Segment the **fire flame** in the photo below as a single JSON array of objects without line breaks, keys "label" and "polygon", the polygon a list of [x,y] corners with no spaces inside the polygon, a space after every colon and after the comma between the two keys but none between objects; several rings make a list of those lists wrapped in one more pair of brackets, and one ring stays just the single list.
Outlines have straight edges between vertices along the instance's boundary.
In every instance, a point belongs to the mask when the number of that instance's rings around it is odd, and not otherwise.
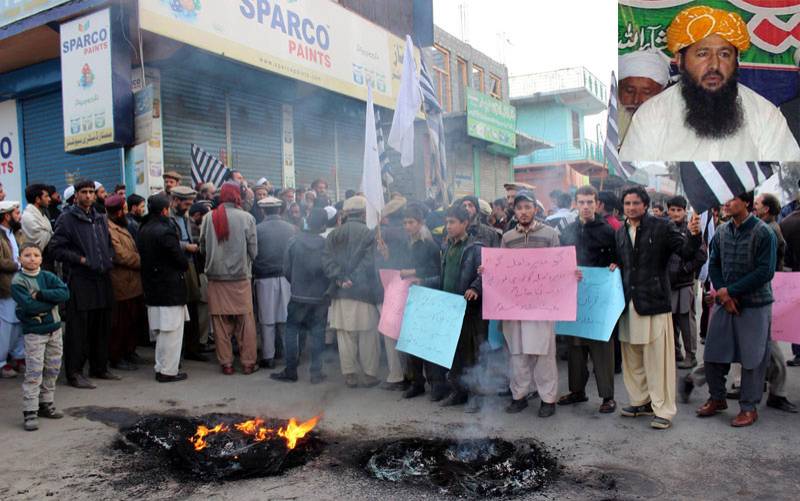
[{"label": "fire flame", "polygon": [[[283,438],[286,442],[287,449],[291,450],[295,448],[298,440],[303,438],[315,427],[319,420],[319,415],[299,424],[294,417],[290,418],[285,428],[281,426],[276,430],[266,427],[263,419],[257,418],[234,424],[234,428],[245,435],[252,436],[254,441],[261,442],[277,436]],[[200,424],[194,436],[189,438],[196,451],[202,451],[207,445],[205,438],[210,434],[228,432],[229,428],[224,424],[218,424],[212,428]]]}]

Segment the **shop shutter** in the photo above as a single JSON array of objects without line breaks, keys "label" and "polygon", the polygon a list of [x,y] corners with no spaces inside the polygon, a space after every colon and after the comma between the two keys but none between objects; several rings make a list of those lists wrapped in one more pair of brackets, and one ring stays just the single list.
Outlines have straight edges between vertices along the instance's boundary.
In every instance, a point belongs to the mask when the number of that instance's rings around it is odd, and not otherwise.
[{"label": "shop shutter", "polygon": [[110,192],[115,185],[122,182],[122,167],[123,163],[122,148],[117,148],[89,154],[70,154],[64,152],[63,129],[63,115],[60,89],[59,91],[22,100],[23,133],[26,179],[28,184],[35,183],[53,184],[61,192],[76,180],[82,178],[87,178],[101,182]]},{"label": "shop shutter", "polygon": [[247,180],[255,181],[264,176],[276,187],[282,187],[282,112],[281,103],[250,91],[232,90],[229,96],[229,104],[231,119],[232,153],[231,157],[233,168],[240,170]]},{"label": "shop shutter", "polygon": [[305,110],[295,105],[293,119],[295,144],[294,148],[296,185],[300,187],[309,187],[312,181],[319,178],[325,179],[328,183],[330,188],[334,186],[333,177],[333,168],[335,164],[334,131],[334,122],[331,116],[312,110]]},{"label": "shop shutter", "polygon": [[[365,124],[362,110],[362,115],[348,114],[337,117],[336,124],[338,134],[339,154],[337,169],[339,178],[339,183],[342,199],[348,188],[359,192],[360,188],[363,166]],[[334,187],[334,180],[330,179],[329,186]],[[385,131],[385,138],[389,132]]]}]

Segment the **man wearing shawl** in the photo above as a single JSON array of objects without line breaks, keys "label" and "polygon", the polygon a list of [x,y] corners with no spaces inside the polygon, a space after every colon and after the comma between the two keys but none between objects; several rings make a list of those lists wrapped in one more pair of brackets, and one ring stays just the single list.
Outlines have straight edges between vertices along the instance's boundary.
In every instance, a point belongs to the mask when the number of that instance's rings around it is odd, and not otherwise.
[{"label": "man wearing shawl", "polygon": [[658,160],[662,161],[777,160],[800,160],[800,149],[778,108],[752,90],[738,82],[739,55],[750,48],[750,38],[746,24],[738,14],[704,6],[694,6],[684,10],[675,17],[667,31],[667,45],[681,73],[681,82],[643,104],[635,114],[620,152],[620,158],[625,161]]},{"label": "man wearing shawl", "polygon": [[623,142],[635,111],[646,101],[662,92],[669,81],[670,76],[668,59],[658,50],[640,50],[619,57],[619,115],[620,143]]},{"label": "man wearing shawl", "polygon": [[256,225],[253,216],[241,208],[241,190],[239,184],[226,182],[221,188],[219,206],[204,217],[201,225],[200,246],[205,255],[205,268],[208,281],[208,306],[216,342],[216,354],[224,374],[233,375],[233,357],[231,337],[235,336],[239,349],[243,373],[249,375],[258,369],[256,362],[256,328],[254,319],[251,280],[252,263],[257,255]]}]

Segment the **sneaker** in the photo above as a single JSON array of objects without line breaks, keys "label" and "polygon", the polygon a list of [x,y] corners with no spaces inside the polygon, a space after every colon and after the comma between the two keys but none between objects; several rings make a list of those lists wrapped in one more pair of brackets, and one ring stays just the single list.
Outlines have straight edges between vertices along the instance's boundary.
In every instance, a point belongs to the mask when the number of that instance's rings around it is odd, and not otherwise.
[{"label": "sneaker", "polygon": [[650,424],[651,428],[662,430],[667,429],[671,427],[671,421],[667,419],[656,416],[651,420]]},{"label": "sneaker", "polygon": [[526,398],[523,398],[518,400],[512,399],[510,404],[505,408],[505,412],[511,414],[518,413],[522,411],[528,407],[528,402]]},{"label": "sneaker", "polygon": [[14,378],[19,374],[10,366],[12,365],[5,364],[0,371],[0,378]]},{"label": "sneaker", "polygon": [[547,403],[542,401],[537,415],[541,418],[545,418],[553,416],[556,410],[556,403]]},{"label": "sneaker", "polygon": [[50,419],[60,419],[64,417],[64,414],[56,409],[55,405],[51,402],[49,403],[40,403],[38,413],[38,417]]},{"label": "sneaker", "polygon": [[24,429],[27,431],[34,431],[38,430],[38,419],[36,411],[23,411],[24,425]]},{"label": "sneaker", "polygon": [[654,416],[651,403],[649,401],[647,404],[636,406],[631,406],[625,407],[621,409],[621,415],[625,417]]}]

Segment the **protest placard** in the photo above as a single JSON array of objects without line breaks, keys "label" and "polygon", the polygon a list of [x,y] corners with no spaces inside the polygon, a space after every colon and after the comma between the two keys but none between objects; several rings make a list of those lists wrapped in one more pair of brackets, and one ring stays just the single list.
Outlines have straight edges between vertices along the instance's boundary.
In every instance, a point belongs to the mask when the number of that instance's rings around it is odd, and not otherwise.
[{"label": "protest placard", "polygon": [[418,286],[412,286],[409,290],[397,349],[449,369],[452,364],[466,309],[466,301],[463,296]]},{"label": "protest placard", "polygon": [[400,333],[408,292],[412,282],[401,279],[399,270],[383,269],[379,271],[384,290],[384,296],[378,329],[380,333],[394,339],[398,339]]},{"label": "protest placard", "polygon": [[482,248],[483,282],[483,318],[501,320],[525,320],[548,321],[565,320],[572,321],[576,320],[578,283],[574,273],[577,269],[575,247],[562,247],[527,249],[508,249]]},{"label": "protest placard", "polygon": [[582,280],[578,284],[577,315],[575,321],[560,321],[555,323],[555,330],[557,334],[575,336],[593,340],[606,341],[610,339],[615,325],[625,307],[624,293],[619,268],[612,272],[607,268],[580,267],[583,274]]},{"label": "protest placard", "polygon": [[779,272],[774,275],[772,283],[774,302],[772,306],[772,339],[800,344],[800,273]]}]

